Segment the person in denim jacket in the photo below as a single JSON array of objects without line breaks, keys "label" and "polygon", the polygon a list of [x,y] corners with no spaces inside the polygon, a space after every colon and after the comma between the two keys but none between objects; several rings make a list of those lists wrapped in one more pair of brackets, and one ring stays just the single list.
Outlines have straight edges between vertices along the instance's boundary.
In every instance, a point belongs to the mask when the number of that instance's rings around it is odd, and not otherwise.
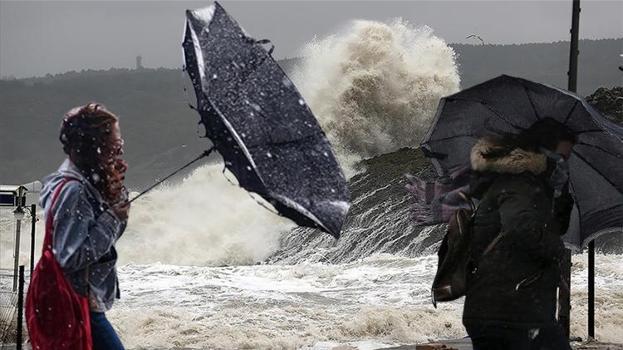
[{"label": "person in denim jacket", "polygon": [[[118,118],[99,104],[91,103],[74,109],[67,113],[62,123],[60,139],[64,150],[68,157],[56,172],[45,178],[40,201],[41,206],[47,215],[54,215],[53,252],[68,279],[78,294],[88,296],[91,314],[91,327],[94,349],[124,349],[121,341],[104,315],[111,308],[115,299],[120,297],[116,268],[117,254],[114,245],[125,230],[130,205],[123,182],[127,164],[121,159],[123,142],[120,132]],[[53,209],[49,207],[55,189],[66,180]]]}]

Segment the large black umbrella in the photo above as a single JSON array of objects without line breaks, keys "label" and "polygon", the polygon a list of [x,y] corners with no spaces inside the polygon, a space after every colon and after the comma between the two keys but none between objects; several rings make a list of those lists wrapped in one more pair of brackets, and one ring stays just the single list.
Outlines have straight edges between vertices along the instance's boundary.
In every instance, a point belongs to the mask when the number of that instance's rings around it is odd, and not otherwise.
[{"label": "large black umbrella", "polygon": [[196,92],[198,111],[207,136],[224,159],[226,168],[234,174],[241,186],[264,197],[282,214],[300,225],[317,227],[338,238],[350,205],[347,184],[326,137],[308,106],[290,80],[271,56],[272,49],[268,50],[263,46],[267,41],[258,41],[248,36],[219,4],[216,3],[208,8],[186,12],[186,27],[183,45],[187,70]]},{"label": "large black umbrella", "polygon": [[432,160],[439,175],[450,176],[469,166],[469,152],[479,137],[499,133],[517,133],[543,118],[552,118],[565,125],[579,137],[569,160],[571,189],[575,202],[569,229],[564,238],[567,244],[577,248],[582,247],[601,234],[623,232],[623,128],[609,121],[581,98],[567,91],[519,78],[503,75],[442,99],[432,126],[421,146],[423,150]]}]

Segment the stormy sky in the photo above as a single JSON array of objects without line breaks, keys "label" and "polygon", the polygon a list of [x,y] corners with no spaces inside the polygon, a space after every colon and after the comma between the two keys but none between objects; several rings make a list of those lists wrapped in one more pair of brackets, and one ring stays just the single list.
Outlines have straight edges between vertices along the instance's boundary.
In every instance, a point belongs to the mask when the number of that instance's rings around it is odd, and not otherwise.
[{"label": "stormy sky", "polygon": [[[136,55],[142,55],[145,67],[181,67],[181,44],[185,10],[208,6],[211,1],[0,1],[0,76],[28,77],[85,69],[107,69],[111,67],[134,67]],[[339,31],[353,19],[367,19],[385,21],[400,17],[416,26],[427,25],[433,28],[436,34],[450,43],[479,43],[473,39],[465,39],[469,34],[478,34],[486,43],[497,44],[549,42],[569,39],[571,0],[530,1],[516,0],[482,1],[298,1],[221,1],[223,5],[251,35],[257,38],[270,38],[276,47],[274,56],[278,58],[297,56],[301,47],[316,36],[321,37]],[[580,38],[623,38],[623,1],[582,0]]]}]

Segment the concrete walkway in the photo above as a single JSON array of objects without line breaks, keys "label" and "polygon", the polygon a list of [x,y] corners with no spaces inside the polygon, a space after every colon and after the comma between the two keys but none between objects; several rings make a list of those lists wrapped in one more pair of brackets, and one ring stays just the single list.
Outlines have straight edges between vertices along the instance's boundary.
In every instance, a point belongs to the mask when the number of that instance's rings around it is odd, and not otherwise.
[{"label": "concrete walkway", "polygon": [[[409,345],[405,345],[397,347],[385,348],[381,350],[471,350],[472,346],[468,337],[463,339],[447,340],[429,344]],[[572,343],[572,348],[575,350],[623,350],[623,344],[604,343],[593,341],[587,341],[589,342],[576,343]],[[0,350],[16,350],[15,344],[0,344]],[[191,349],[173,348],[164,349],[162,348],[153,348],[149,350],[198,350],[195,348]],[[30,344],[25,344],[22,349],[27,350],[31,350]]]},{"label": "concrete walkway", "polygon": [[472,346],[471,342],[469,338],[462,338],[464,339],[446,340],[428,344],[412,345],[405,345],[397,347],[387,348],[383,350],[472,350]]},{"label": "concrete walkway", "polygon": [[[415,345],[405,345],[397,347],[387,348],[382,350],[472,350],[472,345],[469,338],[464,338],[462,339],[440,341],[435,343]],[[575,350],[623,350],[623,344],[604,343],[595,341],[587,341],[585,342],[578,342],[572,343],[572,348]]]}]

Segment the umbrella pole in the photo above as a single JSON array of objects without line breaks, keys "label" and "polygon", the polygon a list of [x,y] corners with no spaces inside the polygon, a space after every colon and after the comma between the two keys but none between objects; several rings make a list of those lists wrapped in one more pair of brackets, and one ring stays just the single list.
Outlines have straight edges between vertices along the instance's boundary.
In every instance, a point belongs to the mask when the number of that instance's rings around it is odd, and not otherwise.
[{"label": "umbrella pole", "polygon": [[578,63],[579,49],[578,45],[579,37],[579,26],[580,4],[580,0],[573,0],[572,15],[572,27],[570,32],[571,34],[569,63],[568,80],[568,90],[573,92],[577,92],[577,77]]},{"label": "umbrella pole", "polygon": [[588,248],[588,336],[591,340],[595,338],[595,307],[594,303],[595,295],[595,279],[594,281],[595,273],[595,242],[594,240],[589,243]]},{"label": "umbrella pole", "polygon": [[[570,336],[571,284],[571,250],[566,250],[564,260],[561,266],[562,279],[566,280],[567,288],[559,287],[558,313],[558,320],[566,335]],[[580,0],[573,0],[572,4],[572,20],[569,62],[568,79],[568,91],[577,92],[577,73],[579,49],[578,50],[579,30]],[[565,280],[560,283],[565,285]],[[589,328],[589,334],[591,333]]]},{"label": "umbrella pole", "polygon": [[561,279],[559,288],[558,303],[558,322],[563,329],[565,334],[569,339],[570,335],[570,308],[571,310],[570,301],[571,275],[571,251],[568,249],[565,250],[565,255],[561,264]]},{"label": "umbrella pole", "polygon": [[209,156],[214,149],[214,147],[213,147],[208,150],[203,152],[203,153],[193,160],[175,171],[161,180],[157,182],[151,186],[140,193],[129,201],[131,203],[162,183],[178,173],[193,164],[201,159]]}]

